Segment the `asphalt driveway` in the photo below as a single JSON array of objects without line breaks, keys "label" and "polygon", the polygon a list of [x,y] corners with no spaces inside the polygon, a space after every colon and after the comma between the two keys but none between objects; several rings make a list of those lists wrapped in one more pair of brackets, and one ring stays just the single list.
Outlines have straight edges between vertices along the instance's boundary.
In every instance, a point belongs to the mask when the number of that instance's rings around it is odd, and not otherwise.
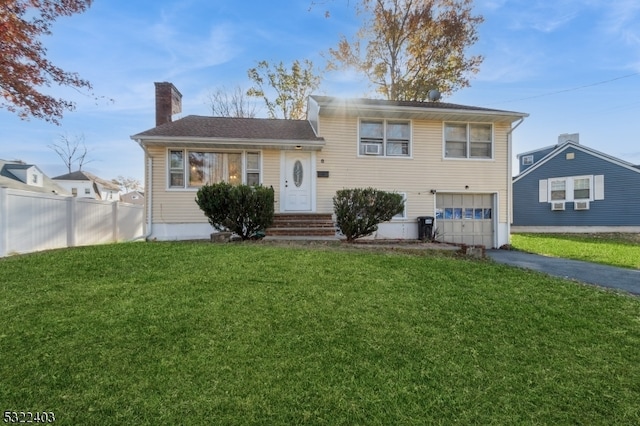
[{"label": "asphalt driveway", "polygon": [[486,254],[496,262],[513,266],[539,271],[551,275],[568,279],[574,279],[581,282],[624,291],[640,296],[640,270],[633,270],[597,264],[581,261],[550,257],[510,250],[487,250]]}]

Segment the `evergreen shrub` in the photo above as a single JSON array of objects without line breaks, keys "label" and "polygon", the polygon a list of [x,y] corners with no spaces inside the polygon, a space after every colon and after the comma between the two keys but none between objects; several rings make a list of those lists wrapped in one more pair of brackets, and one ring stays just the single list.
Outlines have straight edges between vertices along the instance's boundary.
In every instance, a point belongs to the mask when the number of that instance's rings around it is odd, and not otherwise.
[{"label": "evergreen shrub", "polygon": [[273,223],[274,211],[274,189],[261,186],[235,185],[223,182],[203,186],[198,190],[195,201],[207,217],[209,222],[215,230],[233,232],[244,240],[264,237],[264,231]]},{"label": "evergreen shrub", "polygon": [[404,208],[404,201],[401,194],[383,191],[372,188],[358,188],[338,190],[333,198],[334,210],[337,222],[337,226],[348,242],[352,242],[358,238],[370,235],[377,231],[379,223],[391,220],[393,216],[402,212]]}]

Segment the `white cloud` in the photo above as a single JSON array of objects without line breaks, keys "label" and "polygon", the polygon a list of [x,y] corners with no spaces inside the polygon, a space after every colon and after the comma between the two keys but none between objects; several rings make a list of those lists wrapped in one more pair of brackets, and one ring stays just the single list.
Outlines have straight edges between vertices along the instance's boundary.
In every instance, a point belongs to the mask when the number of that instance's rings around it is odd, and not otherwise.
[{"label": "white cloud", "polygon": [[601,25],[604,31],[615,36],[627,44],[636,46],[640,46],[640,4],[635,0],[619,0],[619,1],[608,3],[604,8],[605,14]]}]

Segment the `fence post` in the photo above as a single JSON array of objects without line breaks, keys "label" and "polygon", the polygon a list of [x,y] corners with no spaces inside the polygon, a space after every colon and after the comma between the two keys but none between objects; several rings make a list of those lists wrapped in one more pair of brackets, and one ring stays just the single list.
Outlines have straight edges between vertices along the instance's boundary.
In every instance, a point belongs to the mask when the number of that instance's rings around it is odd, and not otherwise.
[{"label": "fence post", "polygon": [[67,229],[67,247],[74,247],[76,244],[76,231],[77,223],[76,219],[77,201],[77,197],[67,197],[67,224],[66,222]]},{"label": "fence post", "polygon": [[118,228],[118,203],[119,202],[116,201],[112,202],[112,236],[113,242],[118,242],[119,235]]},{"label": "fence post", "polygon": [[9,211],[8,200],[7,188],[3,186],[0,190],[0,257],[3,257],[7,255],[8,243],[8,215]]}]

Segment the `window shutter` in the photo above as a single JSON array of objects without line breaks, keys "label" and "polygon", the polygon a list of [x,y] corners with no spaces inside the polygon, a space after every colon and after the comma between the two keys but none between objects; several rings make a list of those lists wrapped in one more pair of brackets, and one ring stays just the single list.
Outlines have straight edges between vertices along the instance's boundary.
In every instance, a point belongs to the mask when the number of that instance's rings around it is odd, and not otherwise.
[{"label": "window shutter", "polygon": [[539,180],[539,202],[543,203],[548,201],[547,197],[548,195],[548,191],[547,187],[548,183],[547,180]]},{"label": "window shutter", "polygon": [[595,175],[594,178],[594,200],[604,200],[604,175]]}]

